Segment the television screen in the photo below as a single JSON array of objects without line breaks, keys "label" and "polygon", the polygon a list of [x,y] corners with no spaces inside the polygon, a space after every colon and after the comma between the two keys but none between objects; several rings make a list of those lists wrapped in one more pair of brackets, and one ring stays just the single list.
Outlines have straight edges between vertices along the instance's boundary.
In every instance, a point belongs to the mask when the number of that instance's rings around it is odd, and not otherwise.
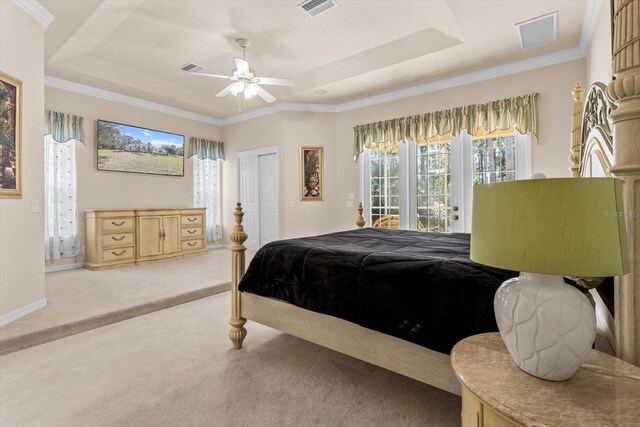
[{"label": "television screen", "polygon": [[97,124],[98,154],[97,159],[97,169],[103,171],[113,171],[174,176],[184,176],[184,136],[176,134],[148,129],[98,119]]}]

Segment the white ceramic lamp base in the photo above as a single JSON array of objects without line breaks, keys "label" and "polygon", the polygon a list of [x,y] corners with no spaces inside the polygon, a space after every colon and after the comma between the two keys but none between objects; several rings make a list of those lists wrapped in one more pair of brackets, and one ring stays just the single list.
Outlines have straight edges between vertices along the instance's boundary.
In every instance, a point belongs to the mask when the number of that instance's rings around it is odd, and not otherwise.
[{"label": "white ceramic lamp base", "polygon": [[515,363],[527,373],[546,380],[561,381],[571,378],[585,359],[595,339],[595,314],[591,303],[580,291],[566,284],[561,276],[526,273],[521,273],[519,277],[505,281],[495,294],[494,307],[498,328],[508,350]]}]

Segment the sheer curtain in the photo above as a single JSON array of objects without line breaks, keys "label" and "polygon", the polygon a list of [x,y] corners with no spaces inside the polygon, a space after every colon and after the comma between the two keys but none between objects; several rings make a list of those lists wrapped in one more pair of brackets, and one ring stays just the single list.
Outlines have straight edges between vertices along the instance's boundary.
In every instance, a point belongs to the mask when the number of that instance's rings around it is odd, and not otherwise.
[{"label": "sheer curtain", "polygon": [[199,138],[191,137],[190,144],[189,156],[193,157],[194,177],[194,207],[206,207],[206,220],[207,226],[206,235],[209,242],[219,241],[222,237],[221,233],[220,190],[220,169],[222,160],[224,160],[223,147],[223,143]]},{"label": "sheer curtain", "polygon": [[84,130],[82,117],[49,111],[45,111],[44,159],[45,199],[45,259],[50,260],[76,256],[81,254],[81,248],[78,230],[77,186],[77,177],[75,145],[76,141],[84,143]]}]

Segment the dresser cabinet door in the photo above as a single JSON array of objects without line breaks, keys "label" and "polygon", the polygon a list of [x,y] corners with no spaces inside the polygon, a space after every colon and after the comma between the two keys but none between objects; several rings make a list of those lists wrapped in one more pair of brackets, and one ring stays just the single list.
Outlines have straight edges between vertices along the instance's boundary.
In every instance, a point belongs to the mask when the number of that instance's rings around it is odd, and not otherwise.
[{"label": "dresser cabinet door", "polygon": [[181,224],[179,215],[163,216],[163,254],[169,254],[181,251]]},{"label": "dresser cabinet door", "polygon": [[163,217],[161,216],[146,216],[138,218],[138,257],[142,257],[160,255],[163,253],[162,241]]}]

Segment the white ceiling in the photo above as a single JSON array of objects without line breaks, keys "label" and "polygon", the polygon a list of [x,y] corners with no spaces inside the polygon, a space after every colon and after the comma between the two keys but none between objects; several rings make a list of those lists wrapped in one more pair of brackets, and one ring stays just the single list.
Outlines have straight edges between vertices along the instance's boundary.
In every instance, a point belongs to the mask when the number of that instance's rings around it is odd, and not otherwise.
[{"label": "white ceiling", "polygon": [[[252,41],[246,57],[258,76],[294,78],[296,84],[294,88],[267,87],[280,102],[339,103],[420,83],[424,83],[575,47],[579,44],[587,1],[577,0],[337,0],[338,6],[312,19],[296,6],[302,0],[180,0],[40,0],[41,4],[56,17],[45,33],[46,74],[55,77],[222,119],[238,113],[238,99],[233,97],[215,98],[215,94],[227,85],[228,81],[190,76],[177,68],[188,62],[196,63],[212,73],[229,74],[234,67],[232,59],[242,53],[234,39],[244,36]],[[525,50],[520,48],[513,24],[558,10],[559,14],[559,39],[550,44]],[[249,111],[268,105],[256,97],[243,107]],[[315,94],[320,89],[328,91],[325,95]]]}]

